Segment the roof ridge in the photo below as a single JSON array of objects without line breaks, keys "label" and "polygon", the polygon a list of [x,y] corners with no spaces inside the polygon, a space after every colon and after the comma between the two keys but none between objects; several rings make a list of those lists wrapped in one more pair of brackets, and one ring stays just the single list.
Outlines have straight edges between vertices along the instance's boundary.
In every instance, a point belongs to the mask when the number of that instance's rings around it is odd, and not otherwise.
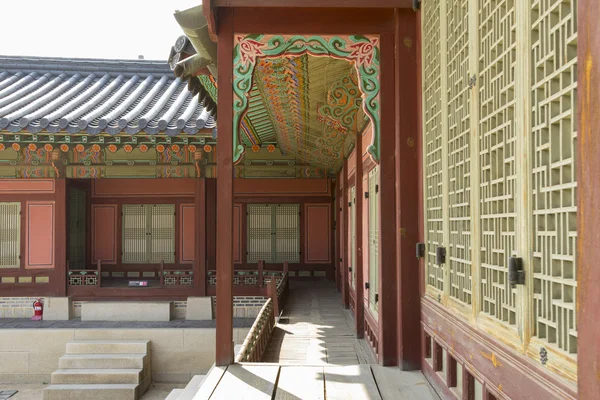
[{"label": "roof ridge", "polygon": [[129,72],[142,73],[166,73],[171,74],[170,68],[166,60],[115,59],[89,58],[44,57],[30,56],[14,56],[0,55],[0,70],[31,72],[36,71],[57,71],[80,72],[121,72],[125,73]]}]

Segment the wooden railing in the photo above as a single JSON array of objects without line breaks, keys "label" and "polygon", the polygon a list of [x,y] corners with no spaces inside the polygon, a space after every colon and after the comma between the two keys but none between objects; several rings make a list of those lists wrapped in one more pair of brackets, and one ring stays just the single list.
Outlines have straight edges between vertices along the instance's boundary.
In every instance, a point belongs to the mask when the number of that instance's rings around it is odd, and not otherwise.
[{"label": "wooden railing", "polygon": [[[193,276],[194,268],[190,269],[177,268],[173,269],[168,269],[162,261],[158,266],[153,266],[147,267],[149,271],[144,271],[144,266],[135,266],[135,272],[139,273],[140,277],[132,279],[142,280],[149,279],[142,274],[146,272],[151,272],[155,274],[151,279],[159,279],[161,288],[168,288],[181,287],[186,288],[193,287]],[[107,265],[103,266],[102,261],[98,260],[96,264],[96,269],[84,269],[72,270],[68,267],[69,263],[67,261],[68,277],[68,286],[94,286],[101,287],[104,266],[105,278],[114,278],[113,273],[127,274],[127,268],[115,270],[115,266]],[[129,279],[125,276],[117,276],[116,278]]]},{"label": "wooden railing", "polygon": [[243,362],[260,362],[266,350],[273,331],[275,326],[275,312],[273,300],[269,298],[263,306],[248,334],[235,360],[236,363]]}]

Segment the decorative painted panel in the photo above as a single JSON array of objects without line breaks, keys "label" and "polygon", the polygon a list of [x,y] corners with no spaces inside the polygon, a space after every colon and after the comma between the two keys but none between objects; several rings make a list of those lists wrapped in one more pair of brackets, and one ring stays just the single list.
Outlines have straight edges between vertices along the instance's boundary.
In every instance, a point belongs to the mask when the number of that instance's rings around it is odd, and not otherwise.
[{"label": "decorative painted panel", "polygon": [[26,209],[25,256],[25,268],[37,269],[40,268],[54,268],[55,218],[54,212],[55,208],[54,202],[26,202]]},{"label": "decorative painted panel", "polygon": [[471,279],[471,208],[470,199],[471,193],[470,158],[470,111],[469,64],[468,0],[450,0],[447,5],[447,14],[445,19],[447,24],[447,74],[448,78],[447,95],[448,106],[447,111],[448,141],[447,145],[448,163],[448,174],[447,181],[449,200],[449,236],[447,262],[448,262],[450,279],[449,286],[449,296],[470,305],[472,300]]},{"label": "decorative painted panel", "polygon": [[576,267],[577,232],[576,219],[576,174],[575,157],[577,145],[576,107],[577,69],[577,39],[576,2],[560,0],[533,0],[532,5],[532,70],[532,116],[531,121],[533,158],[532,193],[534,241],[533,248],[534,335],[571,354],[577,354],[576,289],[577,284]]},{"label": "decorative painted panel", "polygon": [[92,264],[98,261],[109,264],[115,264],[117,261],[117,205],[113,204],[107,204],[105,205],[92,205]]},{"label": "decorative painted panel", "polygon": [[0,203],[0,268],[20,268],[20,259],[21,250],[20,246],[21,238],[20,234],[21,218],[21,203],[17,202],[4,203]]},{"label": "decorative painted panel", "polygon": [[372,312],[376,315],[378,311],[378,300],[376,298],[379,292],[379,227],[380,223],[379,218],[380,201],[379,196],[379,167],[377,166],[370,171],[369,176],[369,186],[368,211],[369,215],[368,228],[369,232],[368,237],[369,272],[368,276],[369,286],[369,306]]},{"label": "decorative painted panel", "polygon": [[480,162],[481,264],[480,270],[481,276],[481,311],[509,325],[516,325],[516,289],[509,286],[508,279],[508,259],[515,252],[516,198],[516,147],[515,118],[516,108],[515,89],[516,35],[515,5],[513,0],[479,0],[480,18],[479,22],[480,74],[478,81],[480,98],[479,109],[480,114],[479,129]]},{"label": "decorative painted panel", "polygon": [[195,208],[194,204],[181,204],[179,216],[180,232],[180,247],[179,252],[180,256],[179,258],[181,263],[193,263],[195,258],[195,245],[196,241],[195,235],[196,231]]},{"label": "decorative painted panel", "polygon": [[305,263],[330,263],[331,259],[331,205],[326,203],[324,204],[309,204],[305,205],[305,216],[306,220],[305,239],[306,248],[305,253]]},{"label": "decorative painted panel", "polygon": [[443,215],[443,190],[442,141],[441,70],[440,26],[441,22],[439,1],[423,1],[422,7],[423,23],[422,41],[423,69],[423,118],[424,140],[424,170],[425,174],[424,187],[425,192],[426,244],[427,251],[426,258],[427,273],[426,280],[427,285],[440,290],[444,290],[444,272],[442,267],[437,265],[435,261],[436,248],[443,244],[443,232],[444,228]]},{"label": "decorative painted panel", "polygon": [[55,182],[51,179],[32,179],[28,180],[20,179],[0,179],[0,193],[5,194],[30,194],[34,193],[39,194],[47,194],[54,193],[55,189]]}]

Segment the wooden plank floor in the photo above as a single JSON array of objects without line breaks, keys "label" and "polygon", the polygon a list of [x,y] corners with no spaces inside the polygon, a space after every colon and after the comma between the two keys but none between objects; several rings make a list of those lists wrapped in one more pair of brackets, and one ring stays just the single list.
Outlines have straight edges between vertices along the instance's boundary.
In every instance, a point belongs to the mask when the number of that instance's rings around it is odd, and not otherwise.
[{"label": "wooden plank floor", "polygon": [[277,326],[262,363],[246,363],[212,369],[194,400],[217,399],[338,400],[352,399],[369,400],[440,400],[420,371],[404,372],[396,367],[384,367],[376,365],[376,360],[366,347],[364,340],[357,340],[353,331],[353,322],[347,311],[343,309],[340,296],[331,282],[306,281],[292,283],[283,316]]},{"label": "wooden plank floor", "polygon": [[[384,367],[376,365],[330,366],[299,366],[250,363],[230,365],[223,374],[222,369],[213,369],[206,379],[211,382],[219,380],[218,384],[194,396],[194,400],[234,399],[241,400],[259,399],[296,400],[347,400],[440,400],[432,388],[420,372],[404,372],[395,367]],[[212,379],[211,374],[217,377]]]},{"label": "wooden plank floor", "polygon": [[347,313],[343,308],[341,298],[333,283],[325,281],[302,281],[292,283],[287,301],[285,305],[283,315],[275,329],[262,362],[275,363],[283,365],[355,365],[363,363],[375,363],[375,359],[370,355],[364,355],[364,347],[356,338]]}]

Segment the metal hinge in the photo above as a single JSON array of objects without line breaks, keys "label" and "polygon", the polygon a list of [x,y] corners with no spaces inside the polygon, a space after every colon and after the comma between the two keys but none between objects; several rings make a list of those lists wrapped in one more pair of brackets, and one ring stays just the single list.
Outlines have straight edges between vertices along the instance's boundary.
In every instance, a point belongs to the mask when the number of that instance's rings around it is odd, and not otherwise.
[{"label": "metal hinge", "polygon": [[519,285],[525,285],[525,272],[523,266],[523,262],[522,258],[516,257],[509,257],[508,274],[508,278],[510,286]]},{"label": "metal hinge", "polygon": [[365,289],[369,289],[370,287],[369,282],[365,282],[364,285],[365,285]]},{"label": "metal hinge", "polygon": [[446,248],[444,247],[437,247],[436,250],[436,264],[438,265],[445,264],[446,260]]},{"label": "metal hinge", "polygon": [[417,259],[424,257],[425,253],[425,243],[417,243],[416,246],[416,255]]},{"label": "metal hinge", "polygon": [[412,3],[412,7],[413,11],[415,11],[420,10],[420,6],[421,0],[413,0]]},{"label": "metal hinge", "polygon": [[475,87],[477,82],[477,77],[474,73],[469,79],[468,86],[469,89],[471,89]]},{"label": "metal hinge", "polygon": [[369,192],[368,191],[364,193],[365,198],[369,198]]},{"label": "metal hinge", "polygon": [[375,193],[378,193],[379,189],[379,185],[375,185]]},{"label": "metal hinge", "polygon": [[379,299],[379,296],[376,292],[375,296],[374,301],[375,299],[375,303],[378,303]]}]

